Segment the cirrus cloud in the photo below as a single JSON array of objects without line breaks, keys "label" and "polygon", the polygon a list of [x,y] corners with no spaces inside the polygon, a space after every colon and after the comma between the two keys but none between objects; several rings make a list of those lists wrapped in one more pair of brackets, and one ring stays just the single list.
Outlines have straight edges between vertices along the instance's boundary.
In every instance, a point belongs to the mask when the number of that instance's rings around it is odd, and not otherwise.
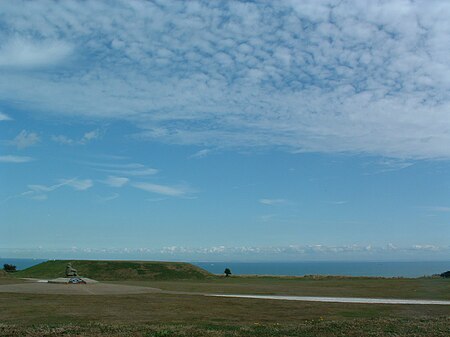
[{"label": "cirrus cloud", "polygon": [[7,155],[3,155],[1,156],[0,157],[0,163],[24,163],[29,162],[35,160],[31,157],[25,156]]},{"label": "cirrus cloud", "polygon": [[106,180],[102,182],[109,186],[114,187],[121,187],[128,183],[129,181],[129,179],[125,177],[109,176],[108,176]]},{"label": "cirrus cloud", "polygon": [[149,192],[168,196],[179,197],[184,196],[190,191],[186,187],[172,186],[156,184],[152,183],[142,182],[134,182],[136,183],[132,183],[132,186],[139,189]]}]

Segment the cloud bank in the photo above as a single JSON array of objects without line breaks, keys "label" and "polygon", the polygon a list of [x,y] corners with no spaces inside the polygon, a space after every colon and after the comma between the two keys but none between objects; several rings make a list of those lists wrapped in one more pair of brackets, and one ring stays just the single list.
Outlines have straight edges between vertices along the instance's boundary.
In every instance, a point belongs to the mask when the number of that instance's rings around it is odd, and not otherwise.
[{"label": "cloud bank", "polygon": [[79,247],[57,248],[48,247],[32,248],[2,248],[0,253],[9,254],[20,257],[21,256],[43,258],[59,258],[63,257],[74,258],[137,259],[144,259],[184,261],[216,261],[220,262],[229,261],[312,261],[355,261],[360,260],[365,261],[369,260],[382,261],[417,260],[428,261],[434,259],[447,262],[450,246],[438,246],[426,244],[418,244],[410,246],[398,247],[391,244],[387,244],[383,246],[367,246],[355,245],[337,246],[315,245],[299,245],[266,247],[246,246],[237,247],[225,246],[191,247],[168,246],[160,248],[85,248]]},{"label": "cloud bank", "polygon": [[116,1],[112,3],[92,2],[85,3],[41,1],[37,7],[33,2],[8,2],[2,5],[0,39],[4,46],[0,50],[0,66],[4,72],[0,80],[0,101],[13,102],[20,108],[93,120],[126,120],[140,128],[135,137],[171,143],[218,147],[275,147],[297,152],[310,151],[364,153],[399,158],[450,158],[450,45],[448,41],[450,30],[450,3],[441,1],[315,1],[241,2],[176,1],[169,3]]}]

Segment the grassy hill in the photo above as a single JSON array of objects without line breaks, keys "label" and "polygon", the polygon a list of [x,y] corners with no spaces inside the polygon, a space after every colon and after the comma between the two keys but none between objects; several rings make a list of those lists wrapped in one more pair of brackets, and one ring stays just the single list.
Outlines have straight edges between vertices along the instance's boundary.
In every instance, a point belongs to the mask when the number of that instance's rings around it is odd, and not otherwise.
[{"label": "grassy hill", "polygon": [[72,263],[73,268],[77,269],[78,275],[98,280],[161,280],[204,279],[213,275],[200,268],[188,263],[174,262],[157,262],[135,261],[100,261],[78,260],[53,260],[45,262],[39,264],[21,271],[14,273],[15,277],[45,278],[47,279],[61,277],[65,277],[65,269],[68,263]]}]

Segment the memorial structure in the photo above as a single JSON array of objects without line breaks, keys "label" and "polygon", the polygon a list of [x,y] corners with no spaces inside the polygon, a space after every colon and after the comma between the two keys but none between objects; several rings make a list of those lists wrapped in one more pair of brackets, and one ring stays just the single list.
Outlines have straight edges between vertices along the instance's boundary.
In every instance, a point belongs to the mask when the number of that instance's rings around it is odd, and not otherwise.
[{"label": "memorial structure", "polygon": [[48,280],[48,283],[71,284],[80,284],[97,283],[97,281],[84,277],[78,275],[78,271],[74,268],[73,267],[71,263],[68,263],[65,270],[65,277],[55,278],[57,279]]},{"label": "memorial structure", "polygon": [[71,263],[68,263],[66,269],[65,273],[66,277],[77,277],[77,275],[78,277],[77,270],[73,268]]}]

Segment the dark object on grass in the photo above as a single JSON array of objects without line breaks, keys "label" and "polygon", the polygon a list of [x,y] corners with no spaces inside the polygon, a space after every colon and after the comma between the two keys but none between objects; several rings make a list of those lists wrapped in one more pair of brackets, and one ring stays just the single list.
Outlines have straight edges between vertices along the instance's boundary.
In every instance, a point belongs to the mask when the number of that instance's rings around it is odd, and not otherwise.
[{"label": "dark object on grass", "polygon": [[15,272],[16,270],[16,266],[11,264],[4,264],[3,269],[7,272]]},{"label": "dark object on grass", "polygon": [[227,267],[224,271],[225,276],[227,277],[232,274],[230,269],[228,268]]},{"label": "dark object on grass", "polygon": [[447,271],[441,274],[440,275],[441,277],[446,278],[450,278],[450,271]]}]

